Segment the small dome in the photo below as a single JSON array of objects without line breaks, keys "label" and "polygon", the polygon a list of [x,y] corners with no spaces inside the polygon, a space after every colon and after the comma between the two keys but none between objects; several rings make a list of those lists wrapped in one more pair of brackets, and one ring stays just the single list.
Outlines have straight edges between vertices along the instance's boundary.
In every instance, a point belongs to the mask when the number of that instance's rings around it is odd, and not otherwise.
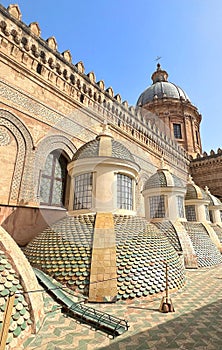
[{"label": "small dome", "polygon": [[200,200],[209,200],[208,196],[205,191],[195,184],[191,177],[190,176],[188,182],[187,187],[187,191],[185,196],[185,200],[199,199]]},{"label": "small dome", "polygon": [[190,100],[186,93],[178,86],[173,83],[167,81],[168,76],[167,72],[161,69],[160,64],[157,65],[157,70],[154,72],[152,76],[153,84],[144,91],[140,96],[137,102],[137,106],[140,107],[144,106],[147,103],[157,99],[169,98],[182,100],[191,102],[190,101]]},{"label": "small dome", "polygon": [[185,187],[181,179],[175,175],[171,173],[170,172],[168,169],[158,169],[156,173],[149,178],[146,182],[144,186],[144,190],[150,189],[152,188],[171,187],[178,187],[183,188]]},{"label": "small dome", "polygon": [[205,190],[206,194],[208,198],[210,201],[210,205],[213,206],[222,206],[222,203],[218,198],[211,194],[207,186],[206,185]]},{"label": "small dome", "polygon": [[100,150],[101,140],[104,137],[109,137],[111,140],[111,148],[110,157],[126,160],[130,161],[135,163],[135,160],[133,156],[129,150],[121,143],[113,139],[113,138],[110,133],[106,128],[102,133],[97,136],[94,140],[90,141],[79,148],[75,154],[73,158],[73,161],[80,159],[88,158],[92,158],[101,156]]}]

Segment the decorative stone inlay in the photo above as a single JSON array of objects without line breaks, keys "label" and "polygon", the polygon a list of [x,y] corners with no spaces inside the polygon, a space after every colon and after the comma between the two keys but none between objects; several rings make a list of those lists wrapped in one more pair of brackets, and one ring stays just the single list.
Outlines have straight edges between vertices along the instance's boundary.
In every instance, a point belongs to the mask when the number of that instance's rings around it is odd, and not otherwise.
[{"label": "decorative stone inlay", "polygon": [[[46,123],[48,123],[61,130],[67,132],[72,135],[82,136],[84,132],[84,128],[82,123],[81,125],[57,112],[50,108],[45,107],[43,104],[39,103],[32,98],[6,85],[4,82],[0,81],[0,96],[10,101],[10,103],[14,102],[17,105],[23,108],[33,114],[34,114],[37,119]],[[95,134],[93,132],[87,129],[88,134],[93,136],[94,138]],[[70,118],[74,117],[74,111],[70,117]],[[75,113],[80,113],[76,109]],[[83,118],[81,118],[81,122],[83,122]]]},{"label": "decorative stone inlay", "polygon": [[33,148],[33,143],[30,135],[27,129],[21,121],[11,113],[4,110],[0,110],[0,124],[3,129],[8,128],[14,136],[17,142],[17,153],[14,173],[12,181],[11,191],[10,196],[10,200],[14,201],[23,200],[24,202],[29,201],[33,198],[32,173],[27,171],[29,167],[25,167],[25,164],[29,165],[32,161],[32,156],[31,151]]},{"label": "decorative stone inlay", "polygon": [[0,146],[6,146],[10,144],[11,140],[10,134],[9,133],[6,128],[2,127],[0,127]]}]

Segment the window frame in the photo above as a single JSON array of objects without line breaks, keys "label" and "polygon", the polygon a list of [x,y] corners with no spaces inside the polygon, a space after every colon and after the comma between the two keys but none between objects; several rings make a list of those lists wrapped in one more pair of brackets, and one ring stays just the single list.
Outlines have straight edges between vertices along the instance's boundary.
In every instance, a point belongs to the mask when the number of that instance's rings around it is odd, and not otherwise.
[{"label": "window frame", "polygon": [[91,209],[93,204],[92,200],[93,180],[93,172],[86,172],[88,173],[83,173],[79,174],[74,177],[74,189],[73,206],[73,210],[78,210]]},{"label": "window frame", "polygon": [[184,197],[180,195],[177,195],[177,202],[178,214],[179,218],[185,218],[184,202]]},{"label": "window frame", "polygon": [[115,175],[117,176],[116,183],[117,183],[116,188],[116,198],[117,208],[120,209],[129,210],[133,210],[134,208],[134,182],[132,177],[127,174],[119,172]]},{"label": "window frame", "polygon": [[187,221],[196,222],[197,220],[197,216],[196,209],[195,205],[185,205],[185,212]]},{"label": "window frame", "polygon": [[166,216],[166,210],[165,195],[157,195],[149,197],[149,208],[150,218],[152,219],[161,218],[165,218]]},{"label": "window frame", "polygon": [[180,123],[173,123],[173,132],[175,139],[181,140],[183,139],[182,130],[182,124]]},{"label": "window frame", "polygon": [[[67,178],[68,174],[67,168],[68,160],[66,156],[59,150],[54,150],[47,155],[45,163],[44,168],[41,172],[40,177],[39,193],[40,201],[40,205],[44,206],[59,207],[64,207],[65,203],[66,191]],[[61,191],[61,202],[59,203],[53,202],[53,195],[56,182],[61,182],[62,186]],[[48,201],[42,201],[41,198],[41,191],[44,190],[42,181],[44,179],[48,180],[49,184],[49,188]],[[52,156],[52,162],[51,171],[50,175],[44,173],[46,165],[47,165],[47,161],[51,154]],[[64,177],[62,176],[63,177],[56,176],[56,173],[57,165],[59,163],[62,174],[64,171]],[[64,164],[61,163],[64,162]]]}]

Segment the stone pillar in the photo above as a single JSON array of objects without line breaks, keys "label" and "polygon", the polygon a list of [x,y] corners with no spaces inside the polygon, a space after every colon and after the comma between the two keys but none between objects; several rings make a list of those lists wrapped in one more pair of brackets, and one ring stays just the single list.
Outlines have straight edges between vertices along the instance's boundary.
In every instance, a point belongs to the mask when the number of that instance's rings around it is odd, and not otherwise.
[{"label": "stone pillar", "polygon": [[91,267],[90,279],[89,294],[88,302],[114,302],[116,298],[117,294],[117,277],[116,254],[116,239],[115,235],[113,215],[110,213],[97,213],[96,218],[94,232],[92,252]]}]

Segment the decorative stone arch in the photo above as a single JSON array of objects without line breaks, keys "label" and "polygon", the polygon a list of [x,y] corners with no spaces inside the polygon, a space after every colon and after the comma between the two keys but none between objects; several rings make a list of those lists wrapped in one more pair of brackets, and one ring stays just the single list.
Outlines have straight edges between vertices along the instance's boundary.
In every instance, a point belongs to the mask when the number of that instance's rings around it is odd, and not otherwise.
[{"label": "decorative stone arch", "polygon": [[39,199],[38,196],[40,183],[41,173],[43,171],[45,164],[47,158],[50,153],[57,150],[61,150],[67,158],[67,159],[69,163],[72,159],[77,149],[73,143],[66,137],[64,135],[58,134],[54,134],[56,135],[51,135],[44,138],[40,141],[36,148],[35,160],[34,164],[35,182],[36,186],[35,187],[35,191],[37,200],[39,203]]},{"label": "decorative stone arch", "polygon": [[30,163],[32,165],[33,155],[33,141],[31,135],[26,127],[20,119],[16,116],[10,112],[6,110],[0,109],[0,126],[6,127],[14,137],[17,143],[17,151],[12,180],[11,187],[9,195],[9,204],[17,204],[21,203],[25,204],[28,202],[32,201],[33,197],[32,174],[29,170]]}]

